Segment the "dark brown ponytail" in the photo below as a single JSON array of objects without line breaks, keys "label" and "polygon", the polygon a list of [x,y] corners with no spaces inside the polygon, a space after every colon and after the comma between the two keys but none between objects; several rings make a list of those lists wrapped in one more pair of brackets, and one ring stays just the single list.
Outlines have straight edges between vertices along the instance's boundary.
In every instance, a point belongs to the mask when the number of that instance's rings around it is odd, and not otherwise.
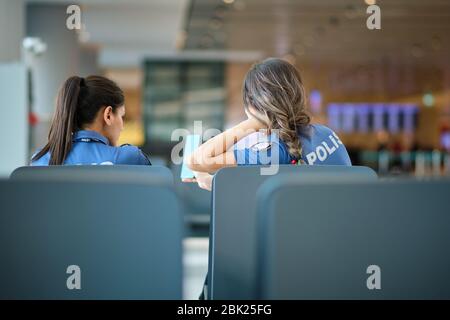
[{"label": "dark brown ponytail", "polygon": [[56,110],[53,117],[48,137],[48,143],[33,157],[32,161],[36,161],[49,152],[50,156],[49,165],[59,165],[63,164],[72,147],[72,133],[83,128],[85,125],[93,122],[98,112],[102,107],[111,106],[115,112],[117,108],[124,104],[124,98],[122,90],[112,81],[106,78],[98,76],[91,76],[84,79],[77,76],[74,76],[67,79],[59,91],[56,102]]}]

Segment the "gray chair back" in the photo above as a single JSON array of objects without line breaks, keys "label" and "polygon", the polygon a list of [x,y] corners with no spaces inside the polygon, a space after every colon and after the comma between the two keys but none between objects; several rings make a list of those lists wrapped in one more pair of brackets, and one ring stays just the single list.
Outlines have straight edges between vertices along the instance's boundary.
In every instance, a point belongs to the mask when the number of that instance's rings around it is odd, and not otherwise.
[{"label": "gray chair back", "polygon": [[49,181],[1,180],[0,185],[0,249],[2,256],[0,267],[0,299],[182,299],[182,247],[183,225],[180,204],[172,189],[166,186],[129,182],[119,183]]},{"label": "gray chair back", "polygon": [[62,181],[84,181],[123,182],[142,183],[146,184],[150,183],[154,185],[173,185],[173,176],[171,172],[167,167],[161,166],[122,165],[63,165],[59,166],[26,166],[15,169],[11,174],[10,179],[17,180],[26,180],[53,181],[57,180]]},{"label": "gray chair back", "polygon": [[258,282],[257,298],[268,299],[450,299],[450,258],[448,254],[450,243],[450,203],[449,199],[450,181],[405,181],[353,182],[343,183],[337,182],[319,183],[305,182],[294,178],[281,176],[267,182],[260,188],[258,196],[258,260],[256,271]]},{"label": "gray chair back", "polygon": [[[256,292],[256,276],[254,272],[256,260],[256,194],[259,186],[275,175],[261,175],[262,166],[242,166],[231,168],[225,168],[218,171],[213,180],[213,205],[210,232],[208,278],[208,288],[207,295],[209,299],[254,299]],[[314,179],[326,179],[330,176],[336,175],[342,181],[352,178],[362,180],[377,180],[377,175],[372,169],[365,167],[335,166],[281,165],[276,175],[287,174],[292,176],[299,180],[306,179],[310,176]]]}]

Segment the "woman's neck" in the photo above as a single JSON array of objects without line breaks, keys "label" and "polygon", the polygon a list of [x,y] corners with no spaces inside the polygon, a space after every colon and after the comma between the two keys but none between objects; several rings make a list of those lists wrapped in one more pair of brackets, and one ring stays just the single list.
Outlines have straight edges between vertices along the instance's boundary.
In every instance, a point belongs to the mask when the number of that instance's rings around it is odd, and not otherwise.
[{"label": "woman's neck", "polygon": [[83,126],[82,130],[96,131],[98,133],[104,136],[104,132],[103,127],[102,125],[94,122],[94,123],[87,125]]}]

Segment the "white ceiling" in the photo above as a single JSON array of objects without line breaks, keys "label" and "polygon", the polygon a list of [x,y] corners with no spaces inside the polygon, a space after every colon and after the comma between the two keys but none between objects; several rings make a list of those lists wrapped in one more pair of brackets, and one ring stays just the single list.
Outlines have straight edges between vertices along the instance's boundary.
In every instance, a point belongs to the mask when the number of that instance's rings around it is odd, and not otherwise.
[{"label": "white ceiling", "polygon": [[[70,0],[27,0],[28,3],[72,4],[77,2],[81,7],[81,19],[85,29],[81,34],[80,39],[87,45],[93,45],[99,48],[102,59],[100,65],[107,66],[111,63],[107,57],[120,55],[122,51],[139,53],[152,52],[171,52],[176,51],[176,41],[185,22],[186,12],[190,0],[80,0],[76,1]],[[122,63],[122,59],[113,63]],[[136,60],[140,62],[140,57]]]},{"label": "white ceiling", "polygon": [[[181,54],[177,51],[177,39],[183,39],[183,30],[187,28],[186,49],[195,51],[209,49],[212,55],[224,49],[238,56],[254,58],[263,55],[273,55],[294,54],[300,59],[340,62],[372,62],[387,57],[397,61],[410,61],[414,63],[424,64],[447,60],[450,55],[450,43],[447,38],[450,31],[450,0],[377,0],[381,10],[382,30],[369,31],[365,25],[367,16],[365,0],[235,0],[232,5],[226,5],[223,0],[77,0],[82,6],[82,19],[86,26],[85,39],[89,45],[97,45],[100,49],[100,61],[102,65],[129,66],[137,65],[144,56],[176,57]],[[72,4],[74,0],[25,0],[30,3],[51,3]]]}]

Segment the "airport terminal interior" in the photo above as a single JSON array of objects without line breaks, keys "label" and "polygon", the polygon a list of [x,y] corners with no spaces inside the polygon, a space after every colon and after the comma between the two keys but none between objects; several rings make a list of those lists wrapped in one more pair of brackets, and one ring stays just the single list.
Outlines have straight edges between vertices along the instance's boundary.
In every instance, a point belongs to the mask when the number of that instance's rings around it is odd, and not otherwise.
[{"label": "airport terminal interior", "polygon": [[[450,184],[437,183],[450,174],[450,0],[77,0],[0,0],[0,149],[0,178],[7,180],[16,168],[29,165],[32,155],[46,144],[55,106],[55,97],[63,82],[70,76],[100,75],[115,81],[124,92],[126,113],[119,143],[136,145],[148,156],[154,167],[165,167],[173,179],[173,194],[166,194],[155,186],[155,194],[147,199],[146,208],[165,211],[159,199],[171,203],[174,194],[181,209],[182,299],[197,299],[204,290],[204,281],[208,271],[215,283],[205,295],[220,298],[254,298],[226,268],[239,265],[239,251],[245,256],[250,244],[269,243],[266,238],[246,239],[257,231],[245,232],[236,211],[246,202],[255,201],[236,189],[219,193],[234,175],[241,187],[256,188],[249,171],[218,175],[214,192],[201,189],[197,184],[181,182],[182,156],[175,162],[173,155],[182,140],[179,132],[190,132],[200,125],[203,132],[211,128],[221,132],[246,119],[242,92],[244,78],[254,63],[273,56],[289,62],[300,72],[305,87],[307,108],[313,123],[322,124],[332,129],[346,147],[353,166],[365,167],[363,171],[351,173],[356,181],[362,176],[372,179],[376,175],[386,185],[379,190],[372,186],[375,193],[373,206],[369,212],[384,211],[383,203],[391,203],[403,215],[401,200],[412,213],[415,207],[439,211],[448,209],[442,198]],[[342,210],[352,210],[352,205],[340,200],[341,191],[330,182],[319,191],[299,186],[296,194],[308,194],[319,199],[329,199],[317,210],[332,221],[334,217],[327,208],[342,206]],[[441,227],[420,223],[436,231],[434,235],[416,243],[418,252],[427,244],[438,245],[438,239],[448,239],[449,217],[435,216]],[[280,182],[280,195],[273,200],[288,211],[291,191],[287,182]],[[402,229],[399,220],[372,220],[367,216],[373,227],[366,236],[376,238],[375,230],[390,223]],[[273,203],[263,207],[265,188],[251,208],[269,216]],[[133,185],[134,194],[124,193],[122,202],[140,203],[141,187]],[[213,219],[212,210],[220,211],[221,206],[233,213],[233,223],[218,215]],[[164,246],[174,240],[167,235],[147,239]],[[344,223],[348,242],[359,243],[359,237]],[[110,182],[107,191],[99,191],[99,198],[116,193],[114,182]],[[446,258],[436,264],[436,276],[450,265]],[[348,186],[350,192],[362,200],[366,195],[360,188]],[[404,239],[391,243],[384,238],[383,247],[400,246]],[[42,186],[42,195],[46,187],[57,196],[62,191],[49,185]],[[71,203],[81,211],[86,206],[68,198],[67,207]],[[278,231],[296,237],[284,219],[287,227]],[[253,274],[250,265],[241,266],[241,272]],[[288,272],[286,268],[270,261],[269,266]],[[231,250],[222,247],[228,233]],[[327,225],[324,230],[334,235],[335,226]],[[409,251],[404,253],[406,261],[415,261]],[[434,278],[421,287],[437,286]],[[355,218],[353,222],[365,231],[363,222]],[[162,288],[160,298],[173,297]],[[69,185],[67,190],[74,190],[73,199],[78,198],[77,189]],[[318,228],[319,222],[308,216],[308,221]],[[405,218],[412,225],[422,218]],[[278,289],[276,284],[264,282],[265,287]],[[40,198],[34,196],[29,199],[39,206]],[[107,183],[108,179],[99,174],[99,183]],[[414,184],[418,181],[430,184],[428,188]],[[299,200],[299,205],[312,206],[308,201]],[[312,240],[313,232],[306,231],[305,237]],[[220,287],[224,283],[230,283],[228,291]],[[280,240],[275,246],[292,244]],[[95,244],[99,250],[108,250],[101,244]],[[130,228],[141,229],[130,220]],[[388,228],[386,238],[396,232]],[[7,234],[3,225],[1,240]],[[344,250],[344,256],[350,259],[351,254]],[[275,252],[276,262],[283,259]],[[166,218],[154,218],[164,224]],[[169,262],[177,260],[163,255]],[[423,254],[432,260],[432,253]],[[28,203],[22,208],[34,208]],[[284,176],[291,175],[288,167]],[[162,233],[154,226],[155,234]],[[123,249],[119,240],[116,247]],[[265,297],[278,297],[269,293]]]}]

